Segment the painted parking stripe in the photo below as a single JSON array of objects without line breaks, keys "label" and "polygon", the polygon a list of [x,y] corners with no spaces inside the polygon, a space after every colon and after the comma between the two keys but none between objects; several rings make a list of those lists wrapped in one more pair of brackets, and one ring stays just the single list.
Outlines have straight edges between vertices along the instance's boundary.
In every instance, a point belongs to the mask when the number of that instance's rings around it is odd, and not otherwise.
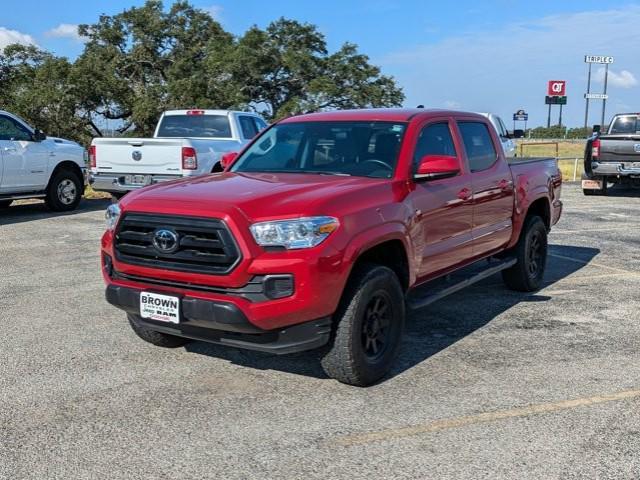
[{"label": "painted parking stripe", "polygon": [[334,439],[334,443],[343,446],[351,446],[398,439],[468,426],[515,418],[521,418],[536,415],[548,414],[562,411],[619,401],[631,400],[640,398],[640,390],[629,390],[611,394],[588,397],[534,405],[524,407],[491,412],[487,412],[474,415],[439,420],[425,424],[392,429],[341,436]]}]

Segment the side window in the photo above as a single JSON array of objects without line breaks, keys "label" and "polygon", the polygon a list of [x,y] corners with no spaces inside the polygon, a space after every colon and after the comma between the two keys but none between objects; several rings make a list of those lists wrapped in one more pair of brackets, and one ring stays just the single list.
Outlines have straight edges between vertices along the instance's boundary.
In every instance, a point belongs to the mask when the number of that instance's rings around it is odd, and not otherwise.
[{"label": "side window", "polygon": [[19,141],[31,141],[32,137],[31,133],[22,126],[9,117],[0,116],[0,140]]},{"label": "side window", "polygon": [[253,119],[256,125],[257,129],[258,133],[266,128],[267,128],[267,124],[261,119],[256,117],[253,117]]},{"label": "side window", "polygon": [[458,126],[461,134],[470,169],[473,173],[491,168],[497,160],[497,153],[491,137],[490,133],[486,124],[477,122],[458,122]]},{"label": "side window", "polygon": [[497,120],[500,128],[499,128],[498,132],[501,137],[508,138],[508,132],[501,118],[497,116]]},{"label": "side window", "polygon": [[243,137],[246,139],[252,139],[258,132],[256,125],[253,120],[253,117],[247,116],[239,116],[239,120],[242,131]]},{"label": "side window", "polygon": [[422,157],[426,155],[439,155],[456,156],[456,152],[453,140],[448,123],[438,123],[429,125],[423,128],[419,136],[416,147],[413,160],[414,165],[417,165]]}]

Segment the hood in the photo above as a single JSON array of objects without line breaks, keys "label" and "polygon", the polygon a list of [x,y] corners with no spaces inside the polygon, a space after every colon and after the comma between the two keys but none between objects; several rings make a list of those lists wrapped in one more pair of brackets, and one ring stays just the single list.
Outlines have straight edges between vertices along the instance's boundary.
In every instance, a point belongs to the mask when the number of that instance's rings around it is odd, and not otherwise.
[{"label": "hood", "polygon": [[240,213],[249,221],[280,217],[284,218],[311,215],[332,214],[322,209],[337,199],[361,190],[379,188],[387,184],[390,180],[372,178],[290,173],[234,173],[227,172],[159,184],[130,193],[121,200],[122,209],[177,214],[206,215],[211,212],[230,213],[234,211]]}]

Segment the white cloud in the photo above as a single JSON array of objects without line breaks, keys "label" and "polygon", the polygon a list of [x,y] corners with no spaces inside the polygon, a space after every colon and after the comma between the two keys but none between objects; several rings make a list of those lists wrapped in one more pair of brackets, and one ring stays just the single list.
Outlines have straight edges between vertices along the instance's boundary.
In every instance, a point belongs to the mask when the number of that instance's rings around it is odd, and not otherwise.
[{"label": "white cloud", "polygon": [[78,34],[78,24],[72,24],[62,23],[56,27],[44,33],[47,37],[61,38],[67,38],[72,39],[79,42],[82,42],[86,39]]},{"label": "white cloud", "polygon": [[[608,92],[614,106],[618,102],[640,106],[635,89],[619,88],[635,86],[636,78],[628,69],[637,64],[637,47],[640,43],[640,5],[629,5],[624,8],[547,16],[532,21],[508,24],[501,28],[493,26],[471,32],[457,33],[438,41],[410,47],[373,60],[383,68],[384,73],[393,75],[404,89],[407,98],[406,105],[424,103],[426,107],[443,105],[452,98],[469,110],[495,112],[508,119],[515,111],[522,108],[529,112],[531,126],[546,123],[547,110],[544,100],[548,80],[567,80],[568,103],[563,110],[563,118],[570,126],[579,125],[584,121],[584,104],[583,94],[586,90],[587,66],[584,62],[584,54],[611,55],[615,57],[615,81],[613,75],[609,77],[611,88]],[[610,105],[607,117],[613,113]],[[598,91],[592,84],[592,93]],[[600,112],[591,109],[594,116]],[[558,116],[555,107],[553,115]]]},{"label": "white cloud", "polygon": [[4,27],[0,27],[0,52],[8,45],[17,43],[25,45],[36,45],[36,43],[32,36],[20,32],[15,30],[8,29]]},{"label": "white cloud", "polygon": [[223,7],[219,5],[209,5],[211,6],[201,8],[206,12],[209,13],[213,18],[219,22],[220,22],[222,17]]},{"label": "white cloud", "polygon": [[[608,85],[611,86],[623,88],[631,88],[638,85],[638,81],[634,75],[628,70],[622,70],[618,73],[610,68],[608,74]],[[598,83],[604,83],[605,73],[605,68],[601,66],[597,71],[594,77]]]}]

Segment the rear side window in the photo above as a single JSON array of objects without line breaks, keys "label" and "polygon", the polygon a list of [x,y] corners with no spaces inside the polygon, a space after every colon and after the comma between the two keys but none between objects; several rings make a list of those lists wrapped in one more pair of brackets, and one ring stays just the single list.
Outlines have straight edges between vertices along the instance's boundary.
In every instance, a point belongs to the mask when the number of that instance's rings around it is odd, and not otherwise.
[{"label": "rear side window", "polygon": [[461,134],[470,169],[473,172],[483,171],[493,166],[497,159],[497,153],[487,126],[485,123],[475,122],[458,122],[458,126]]},{"label": "rear side window", "polygon": [[255,122],[253,117],[247,116],[240,116],[239,119],[240,125],[242,130],[243,138],[247,139],[251,139],[257,134],[259,130]]},{"label": "rear side window", "polygon": [[230,123],[227,115],[165,115],[162,120],[158,130],[157,137],[189,137],[212,138],[232,138]]},{"label": "rear side window", "polygon": [[439,155],[456,156],[455,145],[447,122],[432,124],[424,127],[420,133],[413,159],[414,165],[417,165],[424,156],[429,155]]},{"label": "rear side window", "polygon": [[612,134],[634,134],[638,132],[637,117],[635,116],[620,116],[615,119],[611,127],[610,132]]}]

